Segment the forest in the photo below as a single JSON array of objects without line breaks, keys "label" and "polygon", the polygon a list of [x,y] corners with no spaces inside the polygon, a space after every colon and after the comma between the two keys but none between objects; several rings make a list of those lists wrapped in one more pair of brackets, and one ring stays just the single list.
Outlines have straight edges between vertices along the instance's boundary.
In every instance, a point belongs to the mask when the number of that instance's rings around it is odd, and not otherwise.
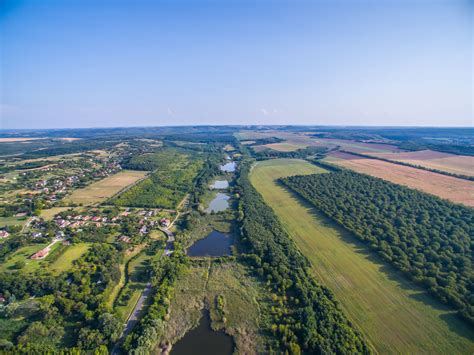
[{"label": "forest", "polygon": [[453,306],[468,322],[474,323],[474,304],[473,241],[474,211],[469,208],[420,192],[373,177],[349,171],[343,170],[326,174],[287,177],[280,181],[297,193],[336,222],[350,231],[367,244],[383,258],[416,282],[422,285],[443,302]]},{"label": "forest", "polygon": [[145,154],[131,159],[126,167],[143,170],[153,170],[150,176],[136,185],[125,191],[112,200],[112,203],[118,206],[153,207],[175,208],[184,197],[188,193],[193,189],[195,179],[203,164],[202,159],[195,155],[191,160],[189,156],[169,149],[157,153]]},{"label": "forest", "polygon": [[298,250],[271,209],[265,203],[260,195],[251,184],[248,177],[251,160],[241,162],[237,181],[240,197],[239,214],[242,224],[242,243],[247,252],[243,257],[254,269],[257,275],[264,279],[278,305],[273,308],[272,317],[272,324],[268,326],[278,341],[275,351],[283,350],[293,354],[304,353],[369,353],[370,351],[363,338],[353,327],[343,313],[330,290],[313,279],[310,274],[308,261]]},{"label": "forest", "polygon": [[321,147],[306,147],[308,148],[299,149],[295,151],[290,151],[286,152],[270,149],[266,149],[258,152],[254,152],[253,156],[258,160],[274,159],[279,158],[304,158],[311,155],[317,155],[315,156],[321,155],[327,152],[327,148]]}]

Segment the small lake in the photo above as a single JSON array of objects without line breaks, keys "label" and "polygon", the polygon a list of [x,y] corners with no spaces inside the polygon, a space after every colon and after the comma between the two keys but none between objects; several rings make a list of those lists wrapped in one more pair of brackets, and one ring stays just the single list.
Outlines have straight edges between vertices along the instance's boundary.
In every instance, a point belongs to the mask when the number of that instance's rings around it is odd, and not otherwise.
[{"label": "small lake", "polygon": [[220,170],[226,172],[234,172],[236,167],[236,162],[232,161],[232,162],[227,163],[220,166]]},{"label": "small lake", "polygon": [[228,201],[230,198],[230,196],[224,193],[219,192],[214,199],[210,202],[209,206],[205,210],[206,213],[217,212],[223,211],[227,209],[229,207],[229,203]]},{"label": "small lake", "polygon": [[216,180],[210,187],[213,189],[225,189],[229,187],[229,184],[227,180]]},{"label": "small lake", "polygon": [[213,331],[210,326],[211,322],[208,310],[204,311],[198,327],[191,330],[180,340],[172,347],[171,354],[176,355],[229,355],[233,353],[233,339],[222,331]]},{"label": "small lake", "polygon": [[208,236],[203,239],[199,240],[192,245],[187,251],[187,255],[190,256],[200,257],[201,256],[209,256],[214,257],[231,255],[231,247],[233,243],[233,239],[231,235],[213,230]]}]

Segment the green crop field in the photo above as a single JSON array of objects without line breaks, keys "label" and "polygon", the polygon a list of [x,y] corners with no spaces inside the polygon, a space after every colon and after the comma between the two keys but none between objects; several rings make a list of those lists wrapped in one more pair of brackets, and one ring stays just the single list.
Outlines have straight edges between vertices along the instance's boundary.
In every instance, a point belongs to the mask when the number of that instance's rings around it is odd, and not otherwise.
[{"label": "green crop field", "polygon": [[298,197],[277,183],[277,178],[293,175],[301,175],[324,172],[323,170],[305,161],[290,159],[276,159],[257,163],[251,174],[251,181],[277,215],[302,252],[312,263],[312,269],[316,277],[333,291],[346,313],[353,322],[365,335],[379,353],[461,353],[472,354],[474,350],[474,335],[467,325],[458,319],[453,311],[436,302],[421,289],[407,281],[390,267],[371,255],[366,247],[358,242],[352,235],[336,225]]}]

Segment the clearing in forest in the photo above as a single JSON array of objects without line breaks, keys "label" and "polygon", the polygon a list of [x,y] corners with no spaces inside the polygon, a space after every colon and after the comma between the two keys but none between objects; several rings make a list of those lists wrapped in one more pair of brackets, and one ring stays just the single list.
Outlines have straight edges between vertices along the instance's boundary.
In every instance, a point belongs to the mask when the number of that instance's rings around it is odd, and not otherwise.
[{"label": "clearing in forest", "polygon": [[287,231],[302,252],[311,262],[313,271],[318,280],[331,289],[351,320],[363,333],[379,353],[474,353],[474,336],[469,327],[456,316],[454,311],[438,303],[423,290],[409,282],[388,265],[369,252],[367,248],[353,236],[320,213],[314,208],[278,183],[277,178],[295,175],[304,175],[323,172],[325,171],[303,160],[289,159],[276,159],[257,163],[251,174],[252,183],[272,208]]},{"label": "clearing in forest", "polygon": [[451,201],[451,202],[463,204],[467,206],[474,207],[474,182],[428,171],[370,158],[365,158],[348,153],[338,152],[334,152],[324,159],[328,162],[362,173],[363,173],[428,193]]},{"label": "clearing in forest", "polygon": [[137,182],[139,180],[146,176],[147,172],[141,171],[125,170],[101,180],[93,183],[84,188],[78,189],[65,199],[65,204],[70,203],[86,205],[90,205],[102,202],[116,194],[126,187]]}]

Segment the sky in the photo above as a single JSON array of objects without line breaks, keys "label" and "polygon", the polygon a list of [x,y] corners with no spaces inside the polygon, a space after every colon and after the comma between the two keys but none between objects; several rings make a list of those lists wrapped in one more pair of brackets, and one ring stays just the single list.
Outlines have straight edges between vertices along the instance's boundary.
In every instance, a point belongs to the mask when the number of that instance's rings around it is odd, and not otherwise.
[{"label": "sky", "polygon": [[0,0],[0,129],[149,126],[216,124],[258,124],[434,126],[473,126],[473,24],[474,0],[286,0],[155,1],[135,0],[32,0],[26,1]]}]

